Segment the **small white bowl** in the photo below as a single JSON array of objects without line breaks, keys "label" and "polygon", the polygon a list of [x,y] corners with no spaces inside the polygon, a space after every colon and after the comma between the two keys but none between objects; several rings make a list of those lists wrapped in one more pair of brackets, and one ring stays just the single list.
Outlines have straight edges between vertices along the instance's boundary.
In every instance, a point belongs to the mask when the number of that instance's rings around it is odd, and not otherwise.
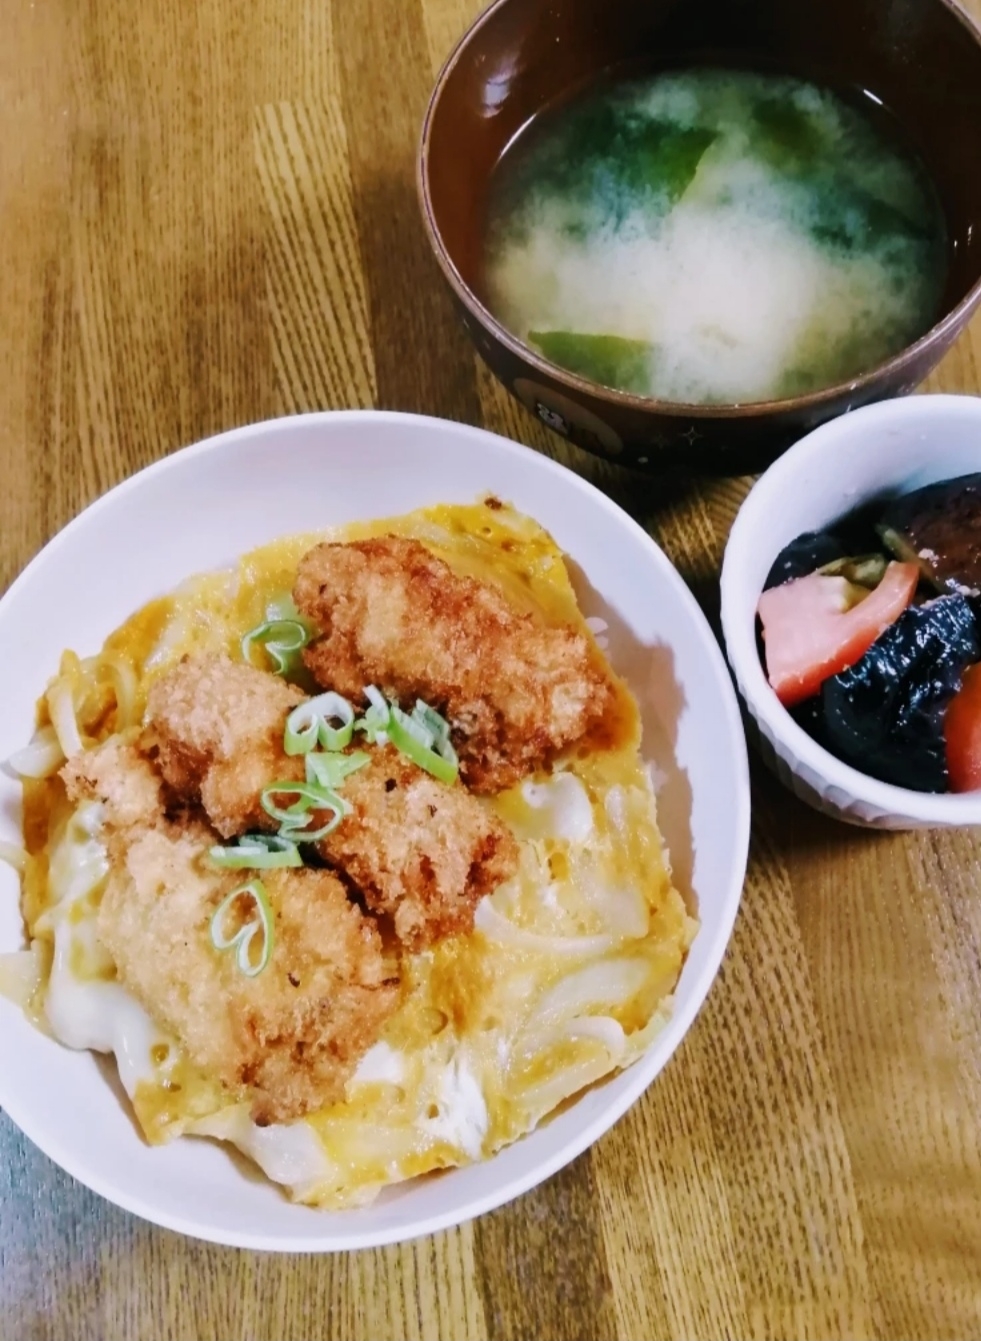
[{"label": "small white bowl", "polygon": [[908,790],[870,778],[830,754],[807,735],[782,706],[766,679],[756,644],[756,609],[769,569],[783,547],[802,532],[828,527],[843,515],[878,496],[906,492],[933,482],[981,470],[981,398],[947,395],[923,395],[884,402],[857,410],[815,429],[776,461],[757,482],[739,510],[727,544],[721,579],[721,617],[726,648],[737,686],[750,716],[749,731],[765,761],[798,797],[826,814],[854,824],[885,829],[981,825],[981,794],[929,794]]},{"label": "small white bowl", "polygon": [[[31,734],[36,700],[67,646],[89,655],[132,611],[196,573],[229,565],[245,551],[282,535],[495,493],[544,524],[567,556],[583,613],[606,620],[610,660],[629,682],[641,706],[644,724],[643,754],[660,773],[659,812],[680,889],[697,908],[702,924],[677,986],[673,1016],[642,1059],[488,1161],[393,1187],[368,1208],[327,1213],[289,1203],[270,1182],[251,1176],[220,1145],[194,1138],[151,1149],[139,1138],[111,1074],[92,1054],[73,1052],[35,1030],[15,1006],[0,998],[0,1105],[38,1146],[76,1178],[117,1204],[159,1224],[202,1238],[250,1248],[302,1252],[350,1249],[400,1241],[457,1224],[512,1199],[558,1170],[605,1133],[655,1078],[684,1037],[716,976],[736,916],[745,870],[749,828],[748,765],[738,706],[725,663],[702,612],[662,551],[623,511],[578,476],[525,447],[462,424],[384,412],[341,412],[282,419],[229,432],[172,455],[123,483],[81,514],[38,555],[0,601],[0,759],[22,746]],[[14,873],[0,866],[0,951],[20,948],[23,935]],[[0,840],[18,840],[20,787],[0,774]]]}]

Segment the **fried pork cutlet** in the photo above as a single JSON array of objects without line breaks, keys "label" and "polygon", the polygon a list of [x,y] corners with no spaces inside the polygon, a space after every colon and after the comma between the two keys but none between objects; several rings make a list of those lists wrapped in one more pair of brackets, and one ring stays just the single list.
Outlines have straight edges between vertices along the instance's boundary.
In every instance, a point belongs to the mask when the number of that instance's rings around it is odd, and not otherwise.
[{"label": "fried pork cutlet", "polygon": [[[391,748],[369,747],[370,764],[345,779],[340,792],[354,809],[318,847],[320,854],[358,886],[370,910],[391,915],[399,938],[413,951],[446,935],[471,930],[477,901],[513,873],[517,859],[516,843],[506,826],[462,786],[446,786]],[[286,715],[298,699],[275,675],[219,657],[184,660],[159,679],[150,691],[144,746],[156,759],[170,785],[191,800],[199,797],[211,822],[226,838],[250,829],[275,829],[277,825],[258,804],[261,788],[274,781],[302,779],[305,766],[302,757],[286,755],[282,741]],[[311,828],[318,827],[328,816],[315,815]]]},{"label": "fried pork cutlet", "polygon": [[417,697],[437,708],[451,721],[464,779],[475,792],[493,793],[511,786],[595,729],[614,703],[612,680],[584,635],[570,626],[550,626],[534,614],[514,611],[499,588],[468,576],[460,576],[418,541],[388,536],[349,543],[323,543],[310,550],[300,562],[293,598],[301,612],[317,624],[322,634],[305,651],[306,662],[320,684],[359,699],[366,684],[375,684],[410,708]]},{"label": "fried pork cutlet", "polygon": [[[274,918],[274,945],[269,964],[253,978],[245,975],[236,963],[236,949],[215,950],[209,924],[222,899],[242,882],[242,873],[216,873],[206,862],[207,831],[198,826],[180,832],[146,828],[128,842],[123,863],[112,867],[98,915],[99,935],[115,962],[120,979],[156,1020],[174,1033],[191,1061],[219,1079],[228,1089],[251,1099],[253,1117],[261,1123],[290,1120],[343,1098],[345,1084],[397,1005],[399,990],[375,923],[350,902],[340,881],[330,872],[305,869],[262,872],[262,880]],[[247,903],[241,920],[248,921],[255,908]]]},{"label": "fried pork cutlet", "polygon": [[370,763],[344,781],[343,796],[353,809],[317,847],[327,860],[341,868],[358,885],[370,910],[391,915],[398,938],[412,951],[443,937],[472,930],[477,902],[515,872],[518,847],[512,834],[494,815],[459,786],[446,787],[389,745],[372,750]]},{"label": "fried pork cutlet", "polygon": [[[289,1120],[343,1097],[345,1083],[396,1007],[399,990],[374,920],[349,901],[341,881],[328,871],[276,870],[260,874],[274,917],[273,953],[260,974],[248,978],[237,965],[235,948],[219,952],[211,942],[210,921],[224,898],[249,878],[249,872],[219,872],[206,859],[216,835],[200,820],[171,821],[163,809],[163,781],[130,743],[114,738],[71,760],[62,771],[71,800],[102,800],[111,867],[98,916],[99,935],[116,964],[119,978],[156,1020],[175,1034],[189,1059],[220,1079],[233,1093],[250,1097],[257,1121]],[[246,903],[244,921],[256,911]]]},{"label": "fried pork cutlet", "polygon": [[130,735],[124,736],[110,736],[102,745],[76,755],[63,766],[61,773],[70,800],[75,804],[85,800],[97,800],[103,803],[106,823],[113,830],[126,830],[134,826],[152,827],[164,819],[165,805],[163,780],[152,764],[141,755]]},{"label": "fried pork cutlet", "polygon": [[187,658],[158,679],[150,688],[141,748],[158,766],[164,778],[178,796],[202,804],[212,824],[224,838],[271,825],[259,801],[261,788],[274,779],[300,780],[305,773],[302,759],[287,757],[283,749],[283,732],[287,713],[303,699],[302,693],[278,677],[218,654]]}]

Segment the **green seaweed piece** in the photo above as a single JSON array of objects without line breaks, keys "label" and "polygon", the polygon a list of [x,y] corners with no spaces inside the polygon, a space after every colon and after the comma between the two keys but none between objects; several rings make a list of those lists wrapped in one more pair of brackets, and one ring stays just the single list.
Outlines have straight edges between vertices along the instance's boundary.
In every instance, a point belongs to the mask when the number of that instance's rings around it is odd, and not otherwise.
[{"label": "green seaweed piece", "polygon": [[767,162],[783,171],[797,174],[806,172],[821,159],[827,150],[827,137],[814,118],[788,98],[769,97],[758,100],[753,107],[753,118],[756,124],[755,148]]},{"label": "green seaweed piece", "polygon": [[551,362],[601,385],[638,394],[649,394],[652,347],[645,342],[612,335],[583,334],[564,331],[531,332],[528,338]]},{"label": "green seaweed piece", "polygon": [[930,242],[934,232],[926,221],[914,219],[904,211],[870,194],[856,185],[839,181],[832,186],[817,205],[811,231],[817,241],[851,251],[857,247],[867,248],[881,242],[899,240],[909,243]]},{"label": "green seaweed piece", "polygon": [[778,380],[773,394],[779,399],[803,395],[835,384],[862,373],[880,361],[890,351],[880,336],[863,324],[843,332],[835,322],[829,324],[826,313],[819,312],[803,332],[790,354],[789,363]]},{"label": "green seaweed piece", "polygon": [[812,198],[813,219],[809,230],[814,238],[825,245],[850,251],[887,241],[928,242],[934,232],[924,210],[911,201],[909,210],[874,195],[851,176],[849,158],[836,162],[831,142],[817,119],[788,98],[763,98],[756,101],[752,112],[755,129],[753,147],[763,160],[804,187]]},{"label": "green seaweed piece", "polygon": [[716,138],[716,133],[696,127],[685,128],[657,122],[648,122],[637,138],[633,162],[633,181],[628,183],[638,190],[649,190],[665,198],[669,208],[681,198],[691,183],[705,154]]},{"label": "green seaweed piece", "polygon": [[591,230],[591,222],[578,214],[588,210],[590,201],[600,201],[618,224],[635,205],[656,206],[665,214],[688,189],[708,148],[718,137],[715,131],[653,118],[639,109],[604,103],[584,109],[574,116],[558,142],[528,156],[518,188],[520,194],[531,188],[564,198],[573,211],[564,228],[570,236],[583,237]]}]

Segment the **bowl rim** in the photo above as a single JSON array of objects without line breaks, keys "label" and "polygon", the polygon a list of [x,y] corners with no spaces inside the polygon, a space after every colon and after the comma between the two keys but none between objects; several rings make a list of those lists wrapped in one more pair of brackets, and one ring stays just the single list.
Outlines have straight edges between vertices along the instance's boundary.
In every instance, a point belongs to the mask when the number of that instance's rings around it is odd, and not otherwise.
[{"label": "bowl rim", "polygon": [[868,405],[825,423],[798,440],[758,478],[738,510],[724,551],[721,579],[721,621],[728,660],[747,708],[771,741],[782,746],[781,755],[799,776],[805,768],[848,797],[882,811],[940,827],[968,827],[981,825],[981,793],[930,793],[914,791],[875,779],[837,758],[807,734],[782,705],[767,679],[756,646],[755,626],[756,592],[752,618],[746,619],[742,607],[746,597],[743,575],[745,560],[756,547],[756,540],[798,476],[826,454],[831,446],[855,445],[870,429],[914,422],[935,422],[951,411],[976,418],[981,441],[981,397],[944,393],[929,393]]},{"label": "bowl rim", "polygon": [[[981,302],[981,273],[966,294],[919,337],[888,358],[857,376],[797,397],[718,404],[692,403],[645,397],[590,381],[553,363],[517,337],[497,319],[464,280],[443,239],[432,201],[429,170],[433,124],[448,81],[469,47],[500,9],[524,0],[493,0],[457,40],[441,67],[428,101],[419,139],[416,163],[417,195],[429,244],[444,276],[463,306],[507,351],[571,393],[590,396],[628,410],[696,420],[739,420],[818,411],[843,397],[875,390],[875,383],[902,373],[924,352],[954,336]],[[981,24],[953,0],[936,0],[973,37],[981,60]]]},{"label": "bowl rim", "polygon": [[193,1213],[186,1216],[155,1208],[137,1192],[118,1188],[110,1177],[93,1170],[58,1139],[38,1139],[18,1101],[16,1085],[1,1097],[6,1114],[34,1145],[79,1182],[115,1205],[157,1225],[197,1239],[250,1250],[313,1253],[344,1251],[404,1242],[460,1225],[516,1199],[565,1167],[607,1133],[640,1098],[674,1056],[705,1003],[729,946],[745,881],[750,832],[750,791],[748,753],[737,699],[721,648],[700,605],[661,547],[628,513],[584,477],[530,447],[473,425],[400,411],[353,409],[280,416],[219,432],[176,450],[133,473],[91,502],[40,548],[0,598],[0,623],[10,596],[28,584],[36,566],[49,563],[69,537],[127,494],[205,454],[225,451],[246,440],[279,431],[346,421],[424,426],[434,433],[461,435],[563,481],[613,517],[646,548],[653,563],[674,588],[700,634],[698,641],[719,694],[732,748],[731,765],[738,785],[733,799],[735,841],[732,864],[720,896],[721,917],[700,929],[706,949],[682,1007],[676,1010],[640,1059],[611,1078],[623,1080],[621,1092],[524,1175],[510,1177],[464,1205],[428,1214],[407,1227],[344,1230],[331,1215],[318,1235],[277,1233],[274,1238],[251,1229],[228,1233],[196,1222]]}]

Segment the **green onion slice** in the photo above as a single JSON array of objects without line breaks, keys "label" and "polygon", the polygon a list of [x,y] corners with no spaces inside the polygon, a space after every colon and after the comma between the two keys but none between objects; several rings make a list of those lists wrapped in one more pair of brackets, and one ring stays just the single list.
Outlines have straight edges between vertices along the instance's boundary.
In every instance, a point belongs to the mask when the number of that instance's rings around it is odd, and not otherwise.
[{"label": "green onion slice", "polygon": [[432,733],[433,739],[432,749],[454,767],[458,769],[458,757],[450,739],[450,726],[448,721],[436,710],[422,700],[417,700],[411,717],[423,725]]},{"label": "green onion slice", "polygon": [[419,766],[442,782],[449,784],[457,780],[458,766],[454,758],[452,762],[434,748],[436,741],[433,732],[416,717],[408,715],[396,706],[392,705],[389,725],[387,729],[388,737],[396,748]]},{"label": "green onion slice", "polygon": [[265,614],[267,620],[291,620],[300,623],[310,629],[309,623],[300,613],[289,592],[284,592],[267,603]]},{"label": "green onion slice", "polygon": [[295,672],[302,664],[300,653],[309,641],[310,635],[308,629],[298,618],[268,619],[248,632],[241,641],[241,654],[247,663],[252,664],[252,646],[257,643],[263,646],[277,674],[286,675]]},{"label": "green onion slice", "polygon": [[[236,949],[236,966],[247,978],[256,977],[266,968],[272,956],[274,941],[273,925],[274,919],[265,888],[261,880],[255,879],[229,892],[215,912],[210,923],[210,936],[213,946],[220,951]],[[235,902],[244,897],[250,898],[255,908],[255,916],[243,924],[230,936],[225,934],[224,925],[228,911]],[[262,934],[262,948],[258,959],[253,962],[251,948],[254,937]]]},{"label": "green onion slice", "polygon": [[390,718],[390,705],[376,685],[368,685],[363,692],[369,701],[369,706],[364,715],[356,724],[355,730],[364,731],[370,744],[386,744],[388,739],[386,732]]},{"label": "green onion slice", "polygon": [[[317,841],[333,831],[351,808],[336,792],[329,788],[308,782],[295,782],[284,780],[265,786],[260,795],[260,802],[267,814],[280,823],[280,837],[296,843]],[[333,812],[330,820],[322,827],[312,831],[308,827],[315,812],[325,810]],[[278,804],[276,797],[292,797],[298,798],[289,805]]]},{"label": "green onion slice", "polygon": [[356,715],[353,705],[340,694],[330,691],[299,704],[288,716],[284,734],[284,747],[288,755],[306,754],[319,743],[327,750],[340,751],[349,745],[353,736]]},{"label": "green onion slice", "polygon": [[[334,751],[341,751],[349,745],[352,739],[356,714],[353,706],[346,698],[334,692],[328,692],[311,701],[318,706],[320,720],[318,739],[325,750]],[[339,723],[339,726],[330,726],[332,721]]]},{"label": "green onion slice", "polygon": [[225,869],[269,869],[302,866],[302,858],[296,843],[279,835],[254,833],[243,835],[232,844],[225,846],[215,845],[209,851],[209,858],[215,866]]},{"label": "green onion slice", "polygon": [[349,754],[311,752],[306,755],[306,781],[323,788],[333,790],[339,787],[345,778],[365,767],[370,761],[370,756],[363,751],[354,751]]}]

